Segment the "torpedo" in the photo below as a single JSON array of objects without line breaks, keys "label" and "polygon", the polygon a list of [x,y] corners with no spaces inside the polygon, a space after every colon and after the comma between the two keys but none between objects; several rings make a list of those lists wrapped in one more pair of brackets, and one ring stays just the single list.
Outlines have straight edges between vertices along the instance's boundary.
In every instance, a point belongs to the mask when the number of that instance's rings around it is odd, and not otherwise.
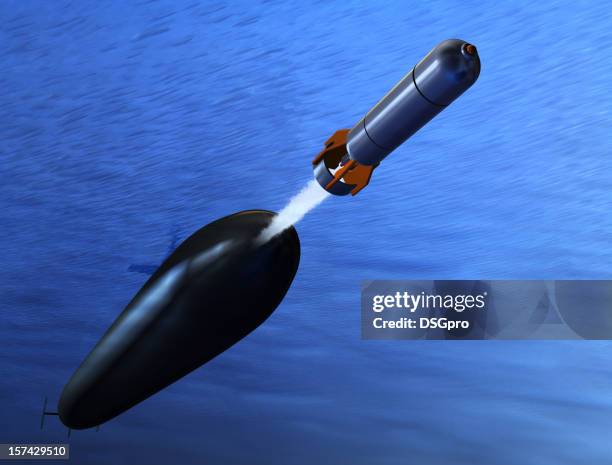
[{"label": "torpedo", "polygon": [[296,229],[290,227],[266,242],[256,241],[262,230],[269,225],[276,213],[260,210],[250,210],[227,216],[205,226],[189,237],[168,257],[128,304],[75,372],[64,388],[58,406],[59,417],[68,428],[83,429],[97,426],[117,416],[178,380],[220,354],[242,339],[265,321],[281,302],[288,290],[297,271],[300,257],[300,244]]},{"label": "torpedo", "polygon": [[407,74],[351,129],[338,129],[325,143],[325,147],[312,161],[314,177],[325,190],[335,195],[355,195],[368,185],[374,169],[392,152],[455,100],[477,81],[481,68],[480,58],[474,45],[459,39],[450,39],[442,42],[435,47]]}]

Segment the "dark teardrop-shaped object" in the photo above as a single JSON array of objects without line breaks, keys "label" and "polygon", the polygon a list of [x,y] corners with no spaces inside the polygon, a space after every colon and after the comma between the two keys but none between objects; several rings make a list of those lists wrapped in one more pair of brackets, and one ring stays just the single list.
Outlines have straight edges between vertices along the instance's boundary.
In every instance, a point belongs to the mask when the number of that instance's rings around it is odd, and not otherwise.
[{"label": "dark teardrop-shaped object", "polygon": [[70,428],[81,429],[99,425],[124,412],[215,357],[243,338],[265,321],[283,299],[297,271],[300,255],[300,244],[296,230],[292,227],[265,243],[260,244],[255,240],[276,214],[267,211],[256,210],[237,213],[208,224],[184,241],[164,262],[145,284],[115,321],[74,374],[63,390],[58,408],[61,421]]}]

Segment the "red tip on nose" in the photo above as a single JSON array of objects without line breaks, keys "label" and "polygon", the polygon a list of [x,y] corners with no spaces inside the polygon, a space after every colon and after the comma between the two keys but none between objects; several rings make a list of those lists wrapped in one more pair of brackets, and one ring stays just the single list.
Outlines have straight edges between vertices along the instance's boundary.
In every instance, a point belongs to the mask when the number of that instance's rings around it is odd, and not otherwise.
[{"label": "red tip on nose", "polygon": [[465,45],[464,43],[463,50],[469,55],[475,55],[476,53],[476,48],[474,45],[467,43]]}]

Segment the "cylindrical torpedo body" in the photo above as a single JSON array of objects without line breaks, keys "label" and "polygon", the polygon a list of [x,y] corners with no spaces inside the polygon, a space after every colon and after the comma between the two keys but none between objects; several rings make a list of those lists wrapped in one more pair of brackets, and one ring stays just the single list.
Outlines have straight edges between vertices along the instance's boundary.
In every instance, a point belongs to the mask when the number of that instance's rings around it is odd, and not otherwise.
[{"label": "cylindrical torpedo body", "polygon": [[444,40],[437,46],[422,60],[363,117],[352,129],[339,130],[327,141],[323,150],[313,161],[315,177],[324,189],[335,195],[355,194],[367,185],[374,169],[388,155],[470,87],[478,78],[480,71],[480,60],[475,46],[458,39]]}]

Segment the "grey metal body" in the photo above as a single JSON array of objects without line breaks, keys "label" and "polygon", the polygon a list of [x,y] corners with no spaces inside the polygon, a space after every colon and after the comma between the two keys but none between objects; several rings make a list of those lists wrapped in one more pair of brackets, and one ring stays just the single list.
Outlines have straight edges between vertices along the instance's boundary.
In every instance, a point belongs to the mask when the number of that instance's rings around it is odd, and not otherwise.
[{"label": "grey metal body", "polygon": [[347,148],[349,157],[364,165],[376,165],[441,111],[474,83],[480,72],[480,60],[474,47],[472,53],[465,52],[468,45],[464,40],[450,39],[442,42],[437,46],[421,61],[350,130],[348,137]]}]

